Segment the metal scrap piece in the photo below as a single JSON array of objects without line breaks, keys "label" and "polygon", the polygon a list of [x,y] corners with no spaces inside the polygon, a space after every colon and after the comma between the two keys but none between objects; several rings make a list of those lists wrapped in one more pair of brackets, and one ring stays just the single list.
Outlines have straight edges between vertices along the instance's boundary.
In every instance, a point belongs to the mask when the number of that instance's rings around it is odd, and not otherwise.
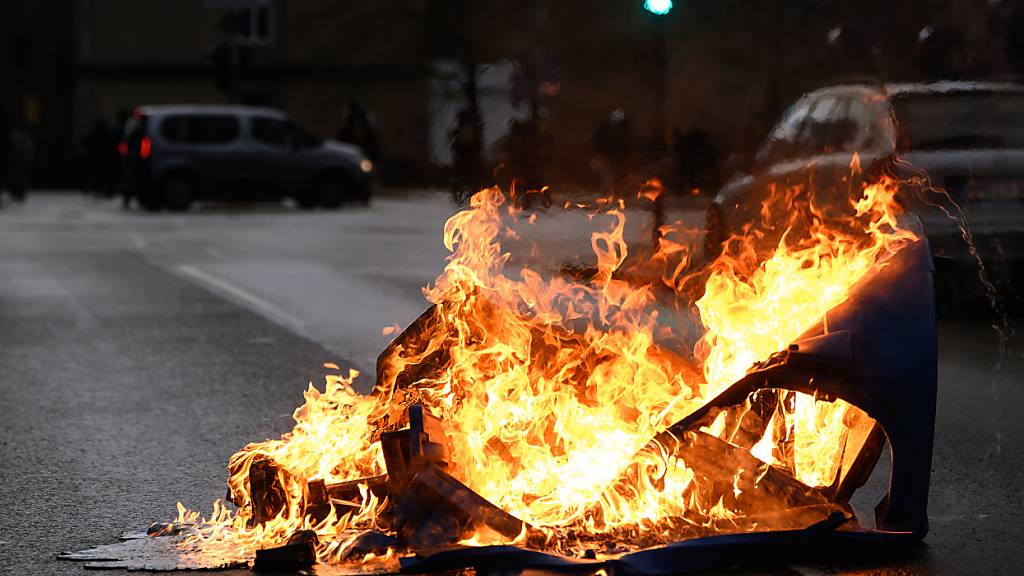
[{"label": "metal scrap piece", "polygon": [[510,540],[514,539],[521,534],[525,526],[524,522],[497,507],[436,466],[431,465],[422,468],[408,484],[396,503],[394,513],[398,533],[399,543],[412,549],[434,549],[459,542],[480,530],[490,530]]}]

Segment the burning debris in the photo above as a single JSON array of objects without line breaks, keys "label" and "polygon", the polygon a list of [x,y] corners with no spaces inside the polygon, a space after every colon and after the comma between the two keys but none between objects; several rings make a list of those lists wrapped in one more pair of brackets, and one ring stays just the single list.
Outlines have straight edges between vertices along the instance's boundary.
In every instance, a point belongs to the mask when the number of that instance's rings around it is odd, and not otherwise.
[{"label": "burning debris", "polygon": [[[925,507],[934,412],[935,348],[927,245],[898,212],[895,182],[886,179],[867,185],[845,210],[825,211],[785,190],[763,207],[763,228],[729,240],[720,256],[700,267],[692,246],[665,227],[657,252],[629,262],[621,205],[605,211],[613,225],[591,238],[597,264],[589,281],[543,277],[527,266],[515,266],[499,242],[515,234],[506,224],[517,216],[498,190],[485,190],[445,225],[444,242],[454,254],[427,296],[434,304],[385,349],[378,360],[376,389],[368,396],[355,392],[350,376],[329,375],[324,391],[309,386],[291,434],[244,447],[229,460],[228,498],[235,510],[218,502],[207,519],[180,507],[176,523],[157,528],[155,538],[172,538],[184,556],[205,558],[212,567],[250,563],[256,568],[298,568],[315,562],[343,564],[353,572],[396,570],[419,572],[463,568],[625,569],[644,574],[702,568],[733,562],[721,547],[770,547],[777,555],[807,541],[920,538],[927,529]],[[893,484],[878,511],[878,530],[860,527],[848,501],[874,467],[887,437],[893,453]],[[687,353],[667,344],[657,319],[665,289],[698,317],[704,331]],[[661,281],[642,285],[622,279],[650,273],[654,266]]]}]

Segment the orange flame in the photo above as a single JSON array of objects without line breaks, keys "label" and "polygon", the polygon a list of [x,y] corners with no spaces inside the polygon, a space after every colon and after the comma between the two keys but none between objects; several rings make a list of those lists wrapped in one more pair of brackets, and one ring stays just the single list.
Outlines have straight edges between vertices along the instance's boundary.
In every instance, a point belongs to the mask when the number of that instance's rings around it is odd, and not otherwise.
[{"label": "orange flame", "polygon": [[[865,187],[859,198],[837,213],[805,202],[806,211],[791,210],[800,190],[776,191],[763,207],[764,224],[784,231],[774,246],[760,247],[764,234],[731,237],[722,255],[701,270],[691,270],[695,243],[663,236],[651,261],[665,265],[664,283],[680,291],[684,278],[705,277],[703,294],[694,304],[704,332],[690,354],[659,346],[661,306],[651,281],[642,285],[622,279],[630,252],[623,235],[626,217],[621,203],[607,203],[598,220],[608,227],[591,235],[596,271],[588,281],[548,275],[513,262],[500,243],[520,216],[497,188],[474,195],[470,208],[450,217],[444,228],[444,244],[452,253],[442,275],[424,292],[435,307],[419,343],[398,342],[382,359],[381,376],[372,395],[359,395],[351,386],[355,373],[327,376],[324,391],[309,385],[292,431],[278,439],[248,445],[231,457],[229,487],[239,510],[233,513],[218,501],[209,519],[179,507],[179,522],[198,523],[186,546],[217,558],[249,559],[257,548],[282,544],[298,529],[311,529],[320,536],[319,557],[324,563],[346,558],[354,537],[364,530],[389,528],[380,521],[387,505],[364,484],[349,512],[316,521],[302,509],[303,491],[310,478],[336,482],[385,474],[379,434],[403,427],[406,407],[418,401],[444,420],[452,445],[451,473],[491,502],[547,534],[544,547],[569,552],[577,541],[631,533],[637,543],[652,544],[679,538],[688,529],[728,530],[739,514],[731,505],[767,474],[780,444],[790,445],[792,474],[807,486],[827,486],[835,476],[851,406],[795,393],[784,396],[750,452],[762,461],[736,473],[726,489],[704,487],[683,457],[641,450],[658,434],[742,377],[753,364],[786,347],[847,298],[853,286],[915,235],[898,224],[895,182],[886,178]],[[255,525],[248,477],[251,464],[266,457],[281,465],[287,503],[276,517]],[[375,563],[394,562],[394,553],[355,559]],[[629,469],[637,471],[625,488],[610,489]],[[724,438],[724,416],[704,431]],[[473,536],[463,544],[483,544],[483,536]],[[787,213],[781,225],[766,218]]]}]

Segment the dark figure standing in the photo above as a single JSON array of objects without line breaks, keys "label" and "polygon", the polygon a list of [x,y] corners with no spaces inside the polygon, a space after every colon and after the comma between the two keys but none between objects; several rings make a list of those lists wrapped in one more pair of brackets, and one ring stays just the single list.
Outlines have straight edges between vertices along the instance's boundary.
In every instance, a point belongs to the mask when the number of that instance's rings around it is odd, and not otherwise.
[{"label": "dark figure standing", "polygon": [[12,133],[11,118],[6,108],[0,105],[0,192],[8,185],[8,174],[9,152]]},{"label": "dark figure standing", "polygon": [[717,152],[709,134],[698,126],[683,132],[677,128],[673,133],[673,151],[676,161],[679,183],[683,190],[689,192],[695,190],[707,191],[715,188],[717,184],[718,164]]},{"label": "dark figure standing", "polygon": [[996,10],[994,10],[990,28],[1004,38],[1005,51],[1007,63],[1012,71],[1019,76],[1024,74],[1024,1],[1015,0],[1013,1],[1005,1],[999,4]]},{"label": "dark figure standing", "polygon": [[549,148],[549,136],[543,119],[526,118],[521,120],[511,120],[509,130],[502,143],[507,169],[511,177],[511,190],[518,205],[525,209],[530,208],[533,200],[539,199],[546,207],[550,207],[552,201],[548,190],[545,186],[543,171]]},{"label": "dark figure standing", "polygon": [[967,69],[967,51],[966,42],[963,34],[959,29],[949,26],[926,26],[919,33],[913,62],[918,74],[922,79],[929,80],[953,79],[963,77]]},{"label": "dark figure standing", "polygon": [[632,147],[631,121],[629,117],[622,108],[613,111],[601,122],[592,139],[592,152],[590,167],[592,171],[598,178],[600,187],[606,192],[614,194],[620,179],[624,176],[628,169]]},{"label": "dark figure standing", "polygon": [[371,114],[357,102],[353,100],[346,105],[342,124],[336,135],[337,140],[359,146],[368,158],[375,163],[379,161],[380,144]]},{"label": "dark figure standing", "polygon": [[30,135],[23,129],[17,128],[11,132],[7,169],[11,195],[16,202],[24,202],[30,184],[32,168],[34,163],[34,144]]},{"label": "dark figure standing", "polygon": [[93,125],[83,138],[82,146],[85,163],[85,188],[88,193],[103,197],[109,197],[113,195],[116,175],[117,158],[117,139],[116,134],[102,118],[97,118]]},{"label": "dark figure standing", "polygon": [[476,110],[470,108],[465,108],[458,115],[456,124],[449,134],[450,144],[453,166],[453,176],[452,188],[453,200],[459,205],[481,189],[482,177],[483,124]]},{"label": "dark figure standing", "polygon": [[831,70],[837,80],[880,79],[882,75],[878,51],[871,37],[865,30],[850,26],[837,26],[828,32],[827,41],[831,58]]}]

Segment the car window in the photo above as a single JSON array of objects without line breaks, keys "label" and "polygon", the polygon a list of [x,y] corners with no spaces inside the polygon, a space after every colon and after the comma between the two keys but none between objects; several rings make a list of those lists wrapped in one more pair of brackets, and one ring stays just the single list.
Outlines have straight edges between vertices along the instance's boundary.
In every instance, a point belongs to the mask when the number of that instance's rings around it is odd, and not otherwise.
[{"label": "car window", "polygon": [[291,140],[288,128],[285,122],[274,118],[258,117],[252,117],[251,122],[252,137],[257,141],[270,146],[281,147],[289,147]]},{"label": "car window", "polygon": [[852,152],[883,145],[883,139],[887,137],[888,112],[883,99],[870,96],[849,95],[821,100],[810,112],[801,129],[800,146],[801,157],[842,152]]},{"label": "car window", "polygon": [[768,139],[757,154],[757,161],[763,163],[776,163],[794,157],[798,154],[797,139],[811,106],[815,102],[804,99],[798,102],[790,108],[769,135]]},{"label": "car window", "polygon": [[236,117],[229,115],[176,115],[165,118],[161,124],[161,134],[165,140],[175,143],[206,144],[224,144],[229,143],[237,139],[239,134],[239,123]]},{"label": "car window", "polygon": [[309,133],[300,126],[292,122],[287,122],[286,127],[292,142],[298,148],[307,148],[316,146],[320,144],[321,140]]},{"label": "car window", "polygon": [[835,139],[834,131],[836,124],[840,122],[846,105],[846,100],[833,97],[817,100],[811,108],[805,121],[801,127],[798,147],[800,156],[809,156],[828,151]]},{"label": "car window", "polygon": [[938,150],[980,148],[1024,148],[1024,125],[1019,120],[1024,117],[1024,94],[988,92],[964,92],[941,94],[918,94],[893,99],[893,108],[901,133],[911,150]]},{"label": "car window", "polygon": [[851,99],[850,105],[847,111],[848,116],[855,125],[855,132],[851,134],[848,140],[843,143],[841,148],[845,151],[857,151],[869,149],[891,148],[893,144],[892,140],[893,134],[890,111],[885,98],[880,95],[870,95],[864,97]]}]

